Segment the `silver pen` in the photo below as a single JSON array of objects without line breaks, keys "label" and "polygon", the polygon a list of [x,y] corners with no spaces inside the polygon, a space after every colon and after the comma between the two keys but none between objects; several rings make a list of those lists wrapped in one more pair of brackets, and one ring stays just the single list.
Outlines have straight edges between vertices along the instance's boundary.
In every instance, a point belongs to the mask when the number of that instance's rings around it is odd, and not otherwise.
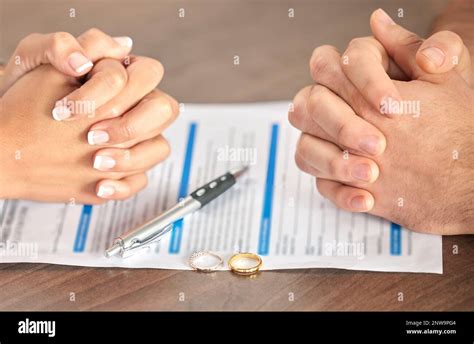
[{"label": "silver pen", "polygon": [[108,258],[115,256],[127,257],[157,242],[167,233],[173,228],[173,223],[178,220],[195,211],[200,209],[210,202],[218,197],[235,184],[237,179],[249,168],[246,166],[241,168],[235,169],[211,181],[193,192],[178,203],[157,217],[140,226],[125,233],[116,239],[112,245],[106,250],[105,255]]}]

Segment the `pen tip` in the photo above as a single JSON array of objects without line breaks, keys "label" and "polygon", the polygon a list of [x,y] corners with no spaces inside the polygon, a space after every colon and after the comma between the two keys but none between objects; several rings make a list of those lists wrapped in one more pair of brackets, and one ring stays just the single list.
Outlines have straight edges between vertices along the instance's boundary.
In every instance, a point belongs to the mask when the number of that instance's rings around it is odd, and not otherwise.
[{"label": "pen tip", "polygon": [[110,247],[110,248],[105,251],[105,255],[108,259],[109,258],[118,254],[121,250],[121,247],[117,244],[115,244]]},{"label": "pen tip", "polygon": [[233,170],[231,173],[236,179],[246,172],[249,168],[249,166],[248,165],[244,165],[240,167]]}]

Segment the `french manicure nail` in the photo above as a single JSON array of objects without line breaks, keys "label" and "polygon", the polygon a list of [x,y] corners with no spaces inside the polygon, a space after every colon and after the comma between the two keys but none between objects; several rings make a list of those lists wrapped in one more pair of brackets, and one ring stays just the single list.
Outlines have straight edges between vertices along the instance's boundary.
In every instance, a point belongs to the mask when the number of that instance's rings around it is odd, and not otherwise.
[{"label": "french manicure nail", "polygon": [[126,36],[122,36],[120,37],[113,37],[114,40],[119,44],[124,47],[126,47],[131,48],[133,45],[133,41],[131,37]]},{"label": "french manicure nail", "polygon": [[55,120],[57,121],[61,121],[70,117],[71,117],[71,113],[70,109],[66,106],[62,105],[57,105],[52,111],[52,115]]},{"label": "french manicure nail", "polygon": [[115,193],[115,188],[111,185],[101,185],[98,190],[97,192],[97,196],[101,198],[107,198],[111,196]]},{"label": "french manicure nail", "polygon": [[440,49],[436,47],[429,47],[422,50],[421,53],[436,66],[438,67],[442,65],[443,64],[445,60],[445,56],[444,52]]},{"label": "french manicure nail", "polygon": [[381,22],[385,24],[392,25],[396,24],[395,23],[391,17],[382,9],[378,9],[377,14],[377,19]]},{"label": "french manicure nail", "polygon": [[93,63],[85,56],[82,53],[78,52],[74,52],[69,56],[68,61],[70,65],[77,73],[81,73],[93,66]]},{"label": "french manicure nail", "polygon": [[368,210],[369,208],[364,196],[357,196],[353,198],[352,198],[350,202],[351,207],[355,210]]},{"label": "french manicure nail", "polygon": [[369,154],[374,156],[378,154],[380,150],[380,141],[378,137],[376,136],[371,135],[365,137],[361,140],[359,144],[359,148],[363,151]]},{"label": "french manicure nail", "polygon": [[100,144],[105,143],[109,141],[109,136],[107,132],[106,131],[98,130],[88,131],[87,139],[89,144],[92,145]]},{"label": "french manicure nail", "polygon": [[109,156],[101,156],[99,155],[95,157],[93,167],[95,169],[103,171],[109,170],[116,166],[116,160]]},{"label": "french manicure nail", "polygon": [[362,164],[358,164],[354,166],[351,170],[351,173],[352,177],[361,181],[368,182],[371,180],[371,169],[369,165],[364,163]]}]

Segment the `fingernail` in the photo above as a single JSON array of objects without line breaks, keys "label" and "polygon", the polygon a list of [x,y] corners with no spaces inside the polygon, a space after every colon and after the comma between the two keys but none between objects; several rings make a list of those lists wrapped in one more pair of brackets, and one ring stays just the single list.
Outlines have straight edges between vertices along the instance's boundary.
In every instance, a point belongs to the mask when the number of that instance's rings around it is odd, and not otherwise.
[{"label": "fingernail", "polygon": [[95,157],[93,167],[95,169],[103,171],[109,170],[116,166],[116,160],[109,156],[101,156],[99,155]]},{"label": "fingernail", "polygon": [[133,46],[133,42],[132,38],[131,38],[127,36],[123,36],[119,37],[113,37],[114,40],[119,44],[124,47],[128,47],[129,48]]},{"label": "fingernail", "polygon": [[371,155],[378,155],[380,150],[380,141],[378,137],[376,136],[366,136],[360,141],[359,148],[363,151]]},{"label": "fingernail", "polygon": [[371,180],[371,169],[369,165],[367,164],[359,164],[354,166],[351,170],[351,175],[356,179],[367,182]]},{"label": "fingernail", "polygon": [[445,56],[444,52],[440,49],[436,47],[429,47],[422,50],[421,53],[436,66],[438,67],[442,65],[443,64],[445,60]]},{"label": "fingernail", "polygon": [[111,196],[115,193],[115,188],[111,185],[101,185],[98,190],[97,192],[97,196],[103,198],[107,198]]},{"label": "fingernail", "polygon": [[89,144],[92,145],[100,144],[105,143],[109,141],[109,136],[107,132],[105,131],[99,130],[96,130],[88,132],[87,139]]},{"label": "fingernail", "polygon": [[366,210],[370,209],[368,203],[365,198],[364,196],[357,196],[353,198],[352,198],[350,202],[351,207],[355,210]]},{"label": "fingernail", "polygon": [[70,65],[77,73],[81,73],[89,68],[93,66],[93,63],[85,56],[81,53],[77,52],[74,52],[69,56],[68,61]]},{"label": "fingernail", "polygon": [[58,105],[52,110],[52,114],[53,118],[57,121],[61,121],[70,117],[71,117],[71,113],[70,109],[66,106],[62,105]]},{"label": "fingernail", "polygon": [[381,22],[385,24],[392,25],[396,24],[395,23],[391,17],[382,9],[378,9],[377,14],[377,19]]}]

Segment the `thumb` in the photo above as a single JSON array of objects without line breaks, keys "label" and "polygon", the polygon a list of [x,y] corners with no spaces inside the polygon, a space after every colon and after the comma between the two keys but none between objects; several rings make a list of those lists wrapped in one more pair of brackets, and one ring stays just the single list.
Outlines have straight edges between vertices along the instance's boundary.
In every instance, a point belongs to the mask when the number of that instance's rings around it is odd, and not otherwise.
[{"label": "thumb", "polygon": [[423,42],[416,54],[416,61],[419,67],[428,73],[435,74],[444,73],[454,69],[467,81],[470,82],[471,74],[471,64],[469,51],[460,37],[456,33],[449,31],[441,31],[434,34]]},{"label": "thumb", "polygon": [[415,57],[417,52],[423,41],[419,36],[414,33],[407,30],[401,26],[396,24],[393,19],[389,17],[387,13],[381,9],[378,9],[372,13],[370,20],[371,29],[375,37],[384,47],[395,62],[405,73],[410,79],[417,79],[426,73],[417,65]]},{"label": "thumb", "polygon": [[59,32],[51,34],[30,34],[21,40],[9,61],[5,69],[5,78],[2,85],[2,93],[6,91],[9,87],[25,74],[42,64],[51,64],[58,70],[64,74],[77,77],[85,74],[92,68],[93,63],[86,55],[75,37],[65,32]]},{"label": "thumb", "polygon": [[101,40],[101,48],[96,51],[92,51],[85,49],[75,37],[68,33],[64,32],[58,32],[49,34],[31,34],[21,40],[5,69],[3,82],[0,88],[0,95],[4,93],[13,83],[25,74],[42,64],[51,64],[58,70],[63,73],[70,76],[77,77],[84,75],[92,69],[93,63],[103,57],[122,58],[128,55],[131,49],[131,45],[121,37],[107,41]]}]

